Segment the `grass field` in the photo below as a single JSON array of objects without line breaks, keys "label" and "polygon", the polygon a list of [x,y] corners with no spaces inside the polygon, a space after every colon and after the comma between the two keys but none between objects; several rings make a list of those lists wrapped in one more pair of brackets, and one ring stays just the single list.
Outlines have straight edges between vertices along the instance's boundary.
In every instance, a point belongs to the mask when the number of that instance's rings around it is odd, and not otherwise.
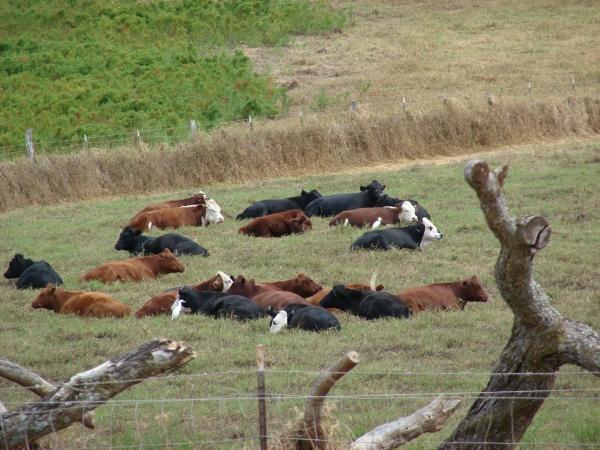
[{"label": "grass field", "polygon": [[[256,343],[267,345],[267,391],[282,395],[268,401],[269,435],[276,436],[294,420],[318,371],[350,349],[359,351],[361,363],[335,387],[332,398],[335,439],[345,442],[379,424],[409,413],[427,403],[438,392],[458,392],[466,400],[442,433],[423,436],[411,446],[431,448],[448,434],[486,383],[490,369],[510,333],[511,315],[494,286],[493,269],[499,246],[485,224],[475,196],[462,178],[463,161],[446,164],[367,168],[334,174],[233,185],[198,186],[221,204],[227,216],[225,224],[179,230],[211,250],[210,258],[182,257],[187,271],[148,282],[105,286],[95,283],[83,284],[77,280],[84,271],[102,262],[128,257],[112,249],[121,227],[136,210],[151,202],[186,195],[189,190],[150,196],[133,196],[18,210],[0,215],[0,261],[8,261],[17,250],[34,259],[47,259],[62,276],[68,289],[104,290],[135,308],[164,288],[207,279],[220,270],[265,281],[287,279],[302,270],[327,286],[340,282],[367,282],[375,269],[379,280],[391,293],[405,287],[478,275],[491,294],[490,303],[470,305],[461,313],[424,313],[412,319],[367,322],[341,314],[342,332],[323,335],[288,331],[274,336],[268,335],[268,319],[246,324],[189,315],[174,323],[168,318],[109,320],[86,320],[29,308],[34,292],[17,290],[6,280],[0,281],[0,354],[50,378],[60,379],[93,366],[153,338],[164,337],[184,341],[199,354],[179,375],[167,380],[151,380],[127,391],[115,402],[97,409],[97,429],[91,433],[77,425],[46,441],[53,448],[142,447],[168,445],[172,448],[256,448],[256,402],[245,398],[255,394],[254,356]],[[536,277],[562,313],[600,329],[599,209],[600,143],[597,139],[523,147],[507,153],[488,154],[485,158],[496,165],[510,159],[512,167],[505,190],[513,215],[544,214],[554,229],[551,244],[536,258]],[[418,199],[429,211],[445,239],[420,252],[350,252],[349,246],[363,231],[327,227],[328,219],[315,219],[311,233],[278,239],[255,239],[236,234],[240,224],[232,218],[253,200],[294,195],[302,188],[317,188],[324,194],[353,191],[375,177],[385,184],[390,194]],[[556,389],[540,411],[523,442],[556,443],[545,448],[560,448],[562,444],[600,443],[598,379],[573,367],[564,367]],[[34,396],[0,380],[0,398],[9,409]]]}]

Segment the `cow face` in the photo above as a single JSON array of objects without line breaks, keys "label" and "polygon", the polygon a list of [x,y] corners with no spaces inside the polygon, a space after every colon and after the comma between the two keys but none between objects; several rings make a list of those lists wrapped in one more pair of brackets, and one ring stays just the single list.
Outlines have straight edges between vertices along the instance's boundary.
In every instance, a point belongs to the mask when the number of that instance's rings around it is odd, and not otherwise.
[{"label": "cow face", "polygon": [[117,241],[114,247],[116,251],[117,250],[123,250],[132,252],[136,248],[141,232],[140,230],[135,230],[128,226],[124,228],[121,232]]},{"label": "cow face", "polygon": [[342,310],[346,310],[355,299],[362,296],[361,291],[349,289],[342,285],[335,285],[332,289],[321,301],[320,306],[327,308],[337,308]]},{"label": "cow face", "polygon": [[409,222],[407,223],[417,222],[418,218],[417,217],[415,208],[413,204],[409,201],[405,201],[400,204],[396,206],[399,212],[398,219],[399,222]]},{"label": "cow face", "polygon": [[461,293],[460,298],[467,302],[488,302],[488,296],[479,279],[475,275],[469,279],[463,280],[461,282]]},{"label": "cow face", "polygon": [[310,219],[303,214],[302,214],[297,217],[290,219],[291,229],[292,232],[299,233],[312,229],[312,223]]},{"label": "cow face", "polygon": [[221,279],[222,285],[220,292],[226,293],[231,287],[233,283],[234,279],[235,278],[223,272],[219,271],[218,270],[218,274]]},{"label": "cow face", "polygon": [[255,283],[254,279],[247,280],[243,275],[239,275],[235,279],[228,292],[234,295],[242,295],[251,298],[255,295],[258,290]]},{"label": "cow face", "polygon": [[317,283],[313,280],[305,273],[301,273],[296,276],[294,282],[295,286],[294,288],[294,292],[304,298],[310,297],[318,292],[323,289],[323,286]]},{"label": "cow face", "polygon": [[363,191],[368,191],[369,195],[375,200],[376,200],[383,196],[383,190],[384,192],[386,186],[381,184],[376,180],[374,180],[366,186],[360,186],[360,190]]},{"label": "cow face", "polygon": [[443,234],[439,232],[436,226],[427,218],[422,218],[422,224],[424,227],[424,231],[422,239],[420,244],[420,248],[424,249],[423,248],[428,245],[432,242],[443,238]]},{"label": "cow face", "polygon": [[317,190],[311,190],[309,193],[304,190],[301,191],[301,196],[303,199],[306,205],[316,199],[322,197],[322,194]]},{"label": "cow face", "polygon": [[191,288],[187,287],[182,287],[178,292],[178,294],[171,308],[172,312],[172,319],[178,318],[179,312],[184,310],[189,311],[193,313],[197,312],[199,308],[198,302],[193,298],[193,293]]},{"label": "cow face", "polygon": [[7,271],[3,274],[5,278],[10,279],[19,278],[22,273],[30,266],[33,264],[33,261],[24,257],[23,255],[19,254],[15,254],[13,258],[10,260]]},{"label": "cow face", "polygon": [[271,319],[270,326],[270,333],[276,333],[287,327],[288,321],[288,315],[285,310],[281,310],[276,316]]},{"label": "cow face", "polygon": [[183,264],[178,260],[176,256],[172,254],[168,248],[158,254],[159,262],[159,266],[160,272],[165,273],[184,272],[185,268]]},{"label": "cow face", "polygon": [[32,303],[31,306],[36,309],[41,308],[52,310],[56,309],[55,308],[56,300],[56,291],[57,287],[54,285],[50,285],[43,289]]},{"label": "cow face", "polygon": [[220,223],[224,222],[224,218],[221,212],[220,206],[213,200],[211,199],[206,202],[206,211],[204,219],[206,225]]}]

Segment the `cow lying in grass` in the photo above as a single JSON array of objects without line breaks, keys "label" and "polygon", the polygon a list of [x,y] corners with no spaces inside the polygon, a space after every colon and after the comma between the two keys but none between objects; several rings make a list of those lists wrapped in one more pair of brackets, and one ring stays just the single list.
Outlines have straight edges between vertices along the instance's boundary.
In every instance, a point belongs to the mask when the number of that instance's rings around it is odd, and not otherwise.
[{"label": "cow lying in grass", "polygon": [[68,291],[59,289],[55,286],[49,286],[42,290],[35,300],[30,304],[34,308],[43,308],[48,309],[60,314],[72,314],[87,317],[110,317],[121,318],[131,315],[131,308],[106,294],[98,292]]},{"label": "cow lying in grass", "polygon": [[82,281],[98,280],[104,283],[110,283],[118,281],[141,281],[145,279],[154,278],[161,274],[165,274],[178,272],[182,272],[186,269],[181,262],[166,248],[164,251],[157,255],[138,257],[120,261],[108,262],[86,272],[81,278]]},{"label": "cow lying in grass", "polygon": [[138,214],[149,211],[154,210],[173,207],[179,207],[192,205],[205,204],[208,199],[208,196],[204,192],[200,191],[198,193],[192,196],[186,198],[180,199],[171,200],[149,205],[142,209]]},{"label": "cow lying in grass", "polygon": [[367,232],[360,237],[352,244],[351,249],[389,250],[393,248],[400,249],[423,249],[432,242],[443,238],[443,234],[438,231],[437,227],[427,219],[423,218],[418,224],[400,228],[391,228]]},{"label": "cow lying in grass", "polygon": [[248,280],[243,275],[239,275],[235,280],[228,292],[228,293],[240,295],[250,298],[256,304],[262,308],[272,307],[276,312],[283,308],[285,305],[294,303],[309,304],[305,299],[292,292],[282,291],[274,287],[262,284],[258,284],[252,279]]},{"label": "cow lying in grass", "polygon": [[145,255],[157,254],[161,252],[165,249],[169,249],[174,255],[195,255],[208,256],[209,254],[207,250],[195,242],[188,238],[175,233],[168,233],[154,238],[142,235],[142,232],[126,226],[120,233],[118,240],[114,246],[115,250],[123,250],[135,255]]},{"label": "cow lying in grass", "polygon": [[350,225],[356,227],[373,226],[378,220],[380,225],[385,225],[416,222],[417,218],[414,207],[410,202],[406,201],[393,207],[384,207],[362,208],[341,212],[332,219],[329,224],[330,226],[343,225]]},{"label": "cow lying in grass", "polygon": [[260,217],[271,214],[296,209],[304,210],[309,203],[322,196],[316,189],[309,192],[302,190],[300,196],[281,199],[271,199],[259,201],[252,204],[236,217],[237,220]]},{"label": "cow lying in grass", "polygon": [[291,234],[301,233],[312,228],[312,223],[304,214],[301,210],[292,210],[271,214],[255,219],[245,226],[239,229],[239,233],[257,237],[279,237]]},{"label": "cow lying in grass", "polygon": [[17,278],[16,287],[19,289],[34,288],[32,289],[43,288],[49,284],[63,284],[61,277],[55,271],[46,261],[39,261],[35,262],[27,258],[20,254],[15,254],[9,263],[8,269],[4,274],[4,278],[11,279]]},{"label": "cow lying in grass", "polygon": [[375,179],[368,186],[360,186],[360,192],[356,193],[342,194],[338,194],[327,196],[323,196],[314,200],[304,209],[305,213],[308,217],[317,216],[324,217],[331,216],[335,216],[343,211],[361,208],[372,207],[376,206],[377,201],[383,194],[385,187]]},{"label": "cow lying in grass", "polygon": [[268,311],[273,317],[270,323],[270,333],[276,333],[285,328],[296,328],[308,331],[317,331],[340,330],[341,326],[336,317],[324,308],[303,304],[288,304],[277,313],[269,307]]},{"label": "cow lying in grass", "polygon": [[467,302],[488,302],[488,295],[477,276],[473,277],[453,282],[440,283],[436,283],[424,286],[404,289],[397,293],[397,297],[410,308],[413,313],[428,310],[463,310]]},{"label": "cow lying in grass", "polygon": [[135,230],[144,231],[150,231],[153,227],[161,229],[174,228],[178,228],[184,226],[207,226],[210,224],[222,223],[224,219],[221,213],[220,207],[214,200],[210,199],[203,204],[163,208],[140,213],[133,217],[127,226]]},{"label": "cow lying in grass", "polygon": [[181,302],[182,308],[189,308],[193,314],[202,314],[217,318],[231,318],[237,320],[251,320],[260,318],[267,315],[266,311],[258,306],[248,298],[244,296],[205,291],[199,291],[185,287],[179,290],[177,300]]},{"label": "cow lying in grass", "polygon": [[411,313],[410,309],[395,296],[386,292],[368,291],[349,289],[342,285],[337,285],[321,300],[320,305],[325,308],[335,308],[346,311],[363,318],[370,320],[386,317],[406,318],[410,317]]}]

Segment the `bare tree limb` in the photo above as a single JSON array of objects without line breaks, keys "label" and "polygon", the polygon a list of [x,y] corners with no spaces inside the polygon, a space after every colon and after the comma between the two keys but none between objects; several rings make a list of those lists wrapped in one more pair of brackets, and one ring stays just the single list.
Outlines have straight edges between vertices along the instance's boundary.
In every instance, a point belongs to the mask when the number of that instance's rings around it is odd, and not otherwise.
[{"label": "bare tree limb", "polygon": [[[43,378],[39,375],[23,367],[18,364],[4,358],[0,357],[0,376],[18,384],[26,388],[38,396],[43,397],[53,392],[58,388],[58,384],[49,381]],[[83,425],[90,429],[94,429],[94,412],[91,411],[84,414],[82,419],[80,419]]]},{"label": "bare tree limb", "polygon": [[150,342],[117,358],[108,361],[92,369],[75,375],[39,402],[28,404],[17,410],[0,414],[0,448],[11,449],[17,446],[32,442],[47,434],[67,427],[81,418],[83,413],[93,410],[124,390],[148,377],[166,373],[181,367],[195,357],[194,351],[180,343],[163,339],[159,339]]},{"label": "bare tree limb", "polygon": [[325,398],[335,383],[349,371],[358,364],[359,360],[358,352],[350,351],[337,361],[332,367],[321,372],[321,373],[313,385],[311,393],[306,402],[305,406],[303,423],[300,427],[296,449],[303,450],[322,449],[326,448],[326,440],[321,423],[321,414],[323,405]]},{"label": "bare tree limb", "polygon": [[412,440],[425,433],[431,433],[439,431],[458,407],[461,401],[457,399],[445,399],[442,397],[438,397],[424,407],[410,415],[382,425],[374,429],[355,440],[350,447],[351,450],[388,450],[396,448]]}]

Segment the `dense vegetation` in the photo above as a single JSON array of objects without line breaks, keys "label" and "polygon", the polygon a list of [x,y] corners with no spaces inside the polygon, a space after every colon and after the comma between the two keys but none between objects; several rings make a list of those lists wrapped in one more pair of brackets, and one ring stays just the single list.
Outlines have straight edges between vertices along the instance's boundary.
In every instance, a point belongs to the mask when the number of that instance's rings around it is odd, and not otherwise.
[{"label": "dense vegetation", "polygon": [[[4,2],[0,7],[0,101],[0,146],[17,145],[21,154],[24,129],[34,127],[37,138],[46,141],[81,139],[84,133],[91,136],[131,132],[135,128],[165,130],[185,126],[188,119],[195,118],[202,127],[210,127],[219,122],[277,113],[285,104],[285,94],[269,78],[255,74],[248,58],[234,47],[238,44],[271,45],[283,43],[290,34],[326,30],[343,25],[346,19],[345,13],[329,9],[324,2],[277,0],[202,0],[105,2],[97,0],[63,0],[51,2]],[[156,137],[164,139],[175,133],[168,132]]]}]

